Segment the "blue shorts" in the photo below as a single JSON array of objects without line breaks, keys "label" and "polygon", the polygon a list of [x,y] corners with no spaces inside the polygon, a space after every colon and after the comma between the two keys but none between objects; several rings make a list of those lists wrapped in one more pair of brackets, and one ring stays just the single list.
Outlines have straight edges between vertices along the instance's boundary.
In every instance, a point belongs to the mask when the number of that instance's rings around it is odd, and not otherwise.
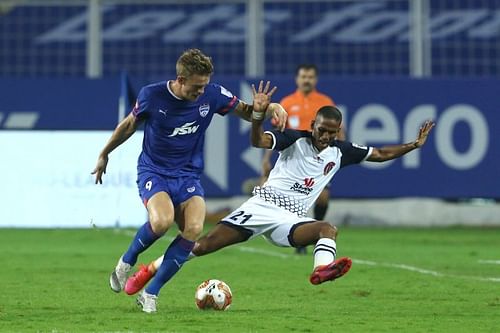
[{"label": "blue shorts", "polygon": [[153,195],[159,192],[166,192],[170,197],[175,207],[194,196],[199,196],[204,197],[204,190],[197,175],[180,177],[170,177],[152,172],[142,172],[138,174],[137,184],[140,196],[145,206]]}]

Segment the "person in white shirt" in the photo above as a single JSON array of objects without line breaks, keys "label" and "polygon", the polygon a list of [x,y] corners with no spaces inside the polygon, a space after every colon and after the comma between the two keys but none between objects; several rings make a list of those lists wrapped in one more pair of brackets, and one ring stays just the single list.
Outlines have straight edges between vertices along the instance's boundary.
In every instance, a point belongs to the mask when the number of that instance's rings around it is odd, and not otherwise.
[{"label": "person in white shirt", "polygon": [[[253,196],[233,212],[222,219],[209,233],[198,240],[192,252],[191,257],[209,254],[230,245],[246,241],[254,237],[261,235],[277,246],[292,247],[314,245],[314,267],[309,279],[312,284],[318,284],[339,278],[349,271],[352,263],[351,259],[346,257],[336,259],[337,248],[336,244],[337,228],[326,221],[317,221],[305,215],[324,188],[341,168],[364,161],[381,162],[397,158],[424,145],[429,134],[434,125],[434,121],[427,121],[422,125],[415,141],[408,143],[378,148],[361,146],[347,141],[336,140],[342,121],[342,113],[334,106],[324,106],[318,110],[310,131],[286,129],[282,132],[275,130],[263,132],[264,111],[268,108],[282,108],[279,104],[268,102],[274,90],[269,91],[269,81],[265,88],[260,84],[258,91],[254,91],[254,106],[251,136],[252,145],[255,147],[279,150],[279,157],[266,182],[261,186],[254,187]],[[145,266],[127,281],[125,291],[130,294],[139,291],[144,280],[149,280],[161,262],[161,257],[149,265]]]}]

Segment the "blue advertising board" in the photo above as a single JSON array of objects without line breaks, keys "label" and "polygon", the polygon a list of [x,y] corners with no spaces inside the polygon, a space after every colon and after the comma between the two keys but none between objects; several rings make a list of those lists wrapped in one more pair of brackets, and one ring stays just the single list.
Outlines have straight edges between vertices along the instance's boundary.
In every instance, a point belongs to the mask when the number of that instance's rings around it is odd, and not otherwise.
[{"label": "blue advertising board", "polygon": [[[418,196],[451,198],[482,197],[500,198],[500,154],[495,142],[500,142],[500,101],[498,97],[499,80],[431,80],[337,79],[322,77],[318,89],[332,97],[343,111],[348,139],[354,142],[376,147],[414,141],[422,121],[434,118],[436,125],[425,146],[395,161],[382,164],[368,163],[343,169],[334,177],[331,190],[336,197],[381,197]],[[34,123],[33,129],[56,130],[111,130],[116,126],[120,83],[118,79],[91,80],[69,80],[27,79],[18,81],[0,80],[2,100],[0,107],[0,128],[5,128],[11,113],[27,111],[39,114],[38,121]],[[247,179],[258,175],[262,151],[249,146],[249,124],[236,117],[215,117],[206,140],[206,165],[203,180],[207,195],[220,197],[241,194],[241,184]],[[245,100],[250,102],[249,83],[256,82],[220,77],[215,80]],[[275,97],[276,101],[295,90],[292,78],[269,77],[279,89]]]}]

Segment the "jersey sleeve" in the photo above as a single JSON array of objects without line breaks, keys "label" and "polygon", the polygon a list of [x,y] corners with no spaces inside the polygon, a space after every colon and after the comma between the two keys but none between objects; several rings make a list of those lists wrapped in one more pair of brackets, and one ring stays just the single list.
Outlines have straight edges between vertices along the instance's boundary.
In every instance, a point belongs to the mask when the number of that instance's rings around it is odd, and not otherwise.
[{"label": "jersey sleeve", "polygon": [[336,141],[335,145],[339,147],[342,153],[341,162],[341,168],[352,164],[357,164],[362,162],[368,158],[371,154],[374,148],[360,145],[346,141]]},{"label": "jersey sleeve", "polygon": [[139,93],[136,103],[133,109],[132,108],[132,113],[137,119],[141,120],[145,119],[149,117],[150,110],[149,109],[149,93],[147,89],[146,88],[142,88]]},{"label": "jersey sleeve", "polygon": [[306,131],[302,131],[289,129],[286,129],[282,132],[278,130],[265,131],[264,133],[271,135],[273,140],[273,144],[271,149],[281,151],[287,148],[300,138],[303,137],[309,137],[311,136],[310,132]]},{"label": "jersey sleeve", "polygon": [[240,100],[235,96],[228,90],[221,85],[213,84],[215,89],[216,103],[216,113],[224,116],[228,114],[234,110],[238,104]]}]

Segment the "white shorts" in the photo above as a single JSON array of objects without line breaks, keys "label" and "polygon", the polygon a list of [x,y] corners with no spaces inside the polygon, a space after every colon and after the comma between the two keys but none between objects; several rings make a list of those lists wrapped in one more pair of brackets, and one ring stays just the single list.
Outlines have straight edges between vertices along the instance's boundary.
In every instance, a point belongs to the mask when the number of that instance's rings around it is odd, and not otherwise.
[{"label": "white shorts", "polygon": [[265,201],[257,195],[248,200],[233,212],[222,219],[220,223],[226,225],[233,227],[239,230],[250,238],[262,235],[270,242],[278,246],[288,247],[295,246],[291,236],[296,227],[302,224],[317,221],[309,217],[300,217],[295,214],[273,204]]}]

